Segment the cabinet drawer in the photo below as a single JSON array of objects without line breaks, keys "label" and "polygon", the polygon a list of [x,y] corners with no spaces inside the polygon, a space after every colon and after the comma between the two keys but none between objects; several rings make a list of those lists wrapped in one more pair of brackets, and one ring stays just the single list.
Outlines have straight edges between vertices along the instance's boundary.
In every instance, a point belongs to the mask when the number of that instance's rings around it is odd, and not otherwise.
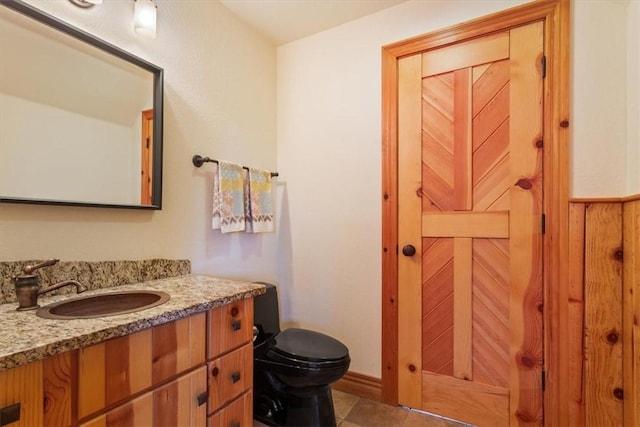
[{"label": "cabinet drawer", "polygon": [[250,427],[253,425],[252,400],[252,391],[249,391],[216,413],[209,417],[207,427]]},{"label": "cabinet drawer", "polygon": [[209,407],[209,414],[213,413],[221,407],[252,387],[253,377],[253,344],[250,343],[238,349],[208,363]]},{"label": "cabinet drawer", "polygon": [[151,393],[147,393],[118,407],[117,407],[102,415],[80,424],[80,427],[106,427],[129,426],[149,426],[153,425],[153,397]]},{"label": "cabinet drawer", "polygon": [[253,299],[243,299],[221,307],[214,309],[209,312],[209,329],[208,350],[207,355],[209,359],[215,358],[221,354],[238,347],[252,340],[253,332]]},{"label": "cabinet drawer", "polygon": [[206,415],[206,408],[198,401],[198,397],[206,392],[206,372],[204,366],[157,389],[142,395],[80,425],[80,427],[119,427],[123,426],[186,427],[200,427],[205,425]]}]

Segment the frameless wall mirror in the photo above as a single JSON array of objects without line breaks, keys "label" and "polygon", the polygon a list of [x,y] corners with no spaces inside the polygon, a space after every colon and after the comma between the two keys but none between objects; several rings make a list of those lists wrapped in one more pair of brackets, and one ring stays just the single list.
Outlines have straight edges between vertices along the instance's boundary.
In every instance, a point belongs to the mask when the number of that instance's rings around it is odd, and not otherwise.
[{"label": "frameless wall mirror", "polygon": [[144,209],[161,209],[162,177],[163,73],[162,69],[17,0],[0,0],[0,61],[0,202],[93,206]]}]

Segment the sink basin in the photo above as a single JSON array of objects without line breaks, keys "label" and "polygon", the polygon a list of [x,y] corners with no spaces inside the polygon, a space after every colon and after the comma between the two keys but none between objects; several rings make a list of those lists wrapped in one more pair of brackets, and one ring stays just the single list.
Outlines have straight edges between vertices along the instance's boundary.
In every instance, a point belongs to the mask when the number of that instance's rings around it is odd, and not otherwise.
[{"label": "sink basin", "polygon": [[36,311],[36,315],[43,318],[64,320],[73,319],[82,319],[104,317],[136,312],[160,305],[168,301],[170,297],[167,293],[159,291],[141,290],[143,291],[124,291],[94,295],[83,297],[78,297],[50,304],[40,308]]}]

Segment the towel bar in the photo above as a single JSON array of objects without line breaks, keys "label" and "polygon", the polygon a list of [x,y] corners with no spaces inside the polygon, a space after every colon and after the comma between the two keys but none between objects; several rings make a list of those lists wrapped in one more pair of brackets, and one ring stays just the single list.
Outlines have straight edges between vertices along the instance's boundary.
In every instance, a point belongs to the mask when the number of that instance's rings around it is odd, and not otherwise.
[{"label": "towel bar", "polygon": [[[192,158],[192,162],[196,167],[200,167],[206,162],[218,163],[218,160],[209,158],[210,157],[205,157],[195,154]],[[271,172],[271,177],[275,177],[279,176],[278,172]],[[249,168],[245,166],[241,166],[245,169],[248,170]]]}]

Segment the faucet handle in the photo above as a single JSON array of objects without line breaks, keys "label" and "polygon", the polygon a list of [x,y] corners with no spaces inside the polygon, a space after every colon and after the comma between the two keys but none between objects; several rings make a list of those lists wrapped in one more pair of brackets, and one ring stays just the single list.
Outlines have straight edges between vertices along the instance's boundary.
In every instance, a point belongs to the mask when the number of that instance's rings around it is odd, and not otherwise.
[{"label": "faucet handle", "polygon": [[40,268],[53,265],[59,262],[59,259],[49,259],[34,265],[27,265],[23,266],[22,271],[27,275],[31,274],[36,270]]}]

